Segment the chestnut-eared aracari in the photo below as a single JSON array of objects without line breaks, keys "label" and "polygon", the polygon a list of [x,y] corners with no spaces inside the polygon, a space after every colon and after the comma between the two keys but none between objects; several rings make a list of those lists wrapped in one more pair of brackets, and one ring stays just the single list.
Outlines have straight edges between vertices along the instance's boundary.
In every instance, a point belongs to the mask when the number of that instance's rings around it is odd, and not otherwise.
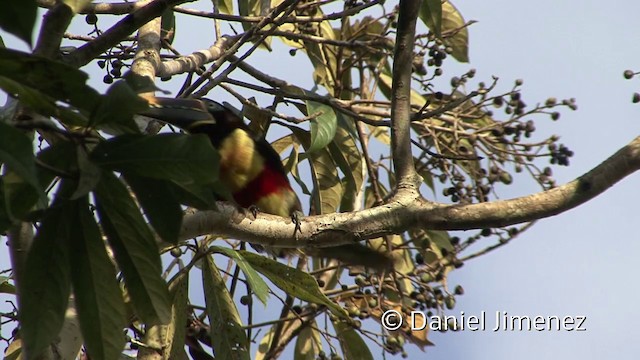
[{"label": "chestnut-eared aracari", "polygon": [[[150,107],[140,114],[175,126],[189,133],[206,134],[220,155],[220,179],[230,192],[238,205],[245,208],[255,207],[263,212],[284,217],[294,216],[301,211],[301,204],[289,181],[285,170],[278,154],[265,139],[258,137],[244,122],[236,112],[218,103],[208,99],[179,99],[159,97],[146,97]],[[316,256],[336,259],[350,265],[361,265],[379,270],[390,267],[392,263],[389,256],[358,243],[334,247],[314,249],[306,252]],[[291,253],[286,249],[278,255]]]}]

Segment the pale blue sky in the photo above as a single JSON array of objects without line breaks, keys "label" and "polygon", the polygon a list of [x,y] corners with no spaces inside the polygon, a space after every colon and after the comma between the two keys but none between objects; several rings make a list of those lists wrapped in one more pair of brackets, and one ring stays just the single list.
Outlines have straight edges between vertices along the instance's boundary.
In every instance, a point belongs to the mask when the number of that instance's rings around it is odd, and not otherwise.
[{"label": "pale blue sky", "polygon": [[[499,310],[515,315],[587,316],[586,332],[522,332],[494,333],[490,331],[432,334],[430,339],[437,344],[424,353],[412,348],[410,358],[494,360],[556,358],[586,359],[595,358],[629,358],[640,353],[640,345],[636,339],[636,323],[640,318],[640,286],[636,280],[638,270],[636,259],[640,251],[637,232],[640,174],[634,174],[596,199],[578,208],[550,219],[541,220],[535,227],[508,245],[488,255],[471,261],[450,275],[450,285],[462,284],[467,292],[458,299],[454,314],[476,315],[485,310],[490,318]],[[560,98],[576,97],[578,112],[564,111],[559,122],[539,118],[537,134],[558,134],[575,153],[569,168],[556,168],[553,173],[560,184],[569,181],[596,165],[640,133],[640,105],[631,104],[631,93],[640,90],[640,80],[623,80],[622,73],[627,68],[640,69],[640,27],[636,18],[640,12],[640,2],[631,0],[607,2],[595,1],[478,1],[460,0],[455,3],[467,20],[478,20],[470,29],[470,65],[445,64],[446,75],[453,76],[472,67],[477,69],[475,80],[489,82],[491,74],[501,78],[500,89],[508,90],[516,78],[524,78],[523,97],[528,104],[544,101],[549,96]],[[301,56],[294,62],[285,51],[279,60],[275,53],[258,52],[262,68],[277,76],[281,74],[311,88],[310,73]],[[189,20],[189,24],[178,23],[178,43],[185,52],[204,47],[208,41],[189,36],[187,27],[200,26],[210,29],[210,23]],[[515,184],[501,191],[502,198],[524,195],[538,190],[534,186]],[[86,68],[98,89],[103,75],[91,66]],[[0,251],[0,263],[7,264],[6,251]],[[482,241],[477,248],[490,244]]]}]

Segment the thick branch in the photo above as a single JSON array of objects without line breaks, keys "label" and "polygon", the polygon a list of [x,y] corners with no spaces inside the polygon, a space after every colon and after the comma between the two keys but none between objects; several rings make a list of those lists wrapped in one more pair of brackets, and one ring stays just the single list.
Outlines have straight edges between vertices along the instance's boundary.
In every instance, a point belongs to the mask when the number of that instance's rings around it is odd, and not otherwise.
[{"label": "thick branch", "polygon": [[59,54],[60,46],[65,31],[68,27],[73,16],[73,12],[69,6],[62,2],[60,2],[54,6],[45,14],[36,46],[34,50],[34,54],[50,58],[54,58]]},{"label": "thick branch", "polygon": [[223,36],[218,39],[215,44],[207,49],[196,51],[189,55],[180,57],[174,60],[163,61],[157,68],[157,75],[160,77],[166,77],[192,71],[196,70],[205,64],[219,59],[229,48],[235,44],[240,37],[238,36]]},{"label": "thick branch", "polygon": [[411,106],[410,101],[411,79],[416,23],[421,4],[421,0],[402,0],[400,3],[398,19],[398,28],[394,52],[393,71],[393,79],[391,99],[392,103],[391,110],[391,145],[394,169],[398,181],[397,186],[398,190],[407,189],[416,191],[418,177],[416,173],[411,152],[410,129]]},{"label": "thick branch", "polygon": [[83,45],[76,50],[64,57],[64,61],[75,67],[80,67],[87,64],[96,57],[117,44],[123,39],[151,20],[159,16],[168,8],[182,3],[194,1],[195,0],[154,0],[154,1],[126,16],[120,21],[106,31],[94,40]]},{"label": "thick branch", "polygon": [[321,215],[302,218],[299,231],[294,236],[295,226],[289,219],[261,213],[254,219],[239,213],[234,206],[221,203],[218,211],[202,211],[184,218],[181,238],[186,239],[205,234],[215,233],[253,243],[277,247],[321,247],[334,246],[390,234],[397,234],[413,228],[448,230],[464,230],[507,226],[553,216],[578,206],[600,194],[628,175],[640,169],[640,136],[631,142],[595,168],[575,180],[554,189],[514,199],[467,205],[428,203],[418,195],[408,194],[399,194],[386,204],[362,211]]}]

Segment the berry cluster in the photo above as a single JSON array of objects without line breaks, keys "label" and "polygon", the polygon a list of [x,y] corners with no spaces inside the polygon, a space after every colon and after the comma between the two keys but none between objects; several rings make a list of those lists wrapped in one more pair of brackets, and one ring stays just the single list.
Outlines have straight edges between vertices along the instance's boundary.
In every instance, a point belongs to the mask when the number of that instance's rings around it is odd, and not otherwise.
[{"label": "berry cluster", "polygon": [[558,146],[554,143],[547,145],[550,152],[550,164],[557,164],[561,166],[569,166],[569,158],[575,154],[569,148],[562,144]]}]

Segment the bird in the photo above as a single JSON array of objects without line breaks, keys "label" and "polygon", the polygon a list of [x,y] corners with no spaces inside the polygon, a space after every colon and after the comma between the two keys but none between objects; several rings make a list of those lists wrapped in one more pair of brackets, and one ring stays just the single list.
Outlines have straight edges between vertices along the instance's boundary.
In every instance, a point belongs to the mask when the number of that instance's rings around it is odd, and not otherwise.
[{"label": "bird", "polygon": [[[298,214],[302,214],[301,202],[291,186],[279,155],[265,139],[257,135],[244,121],[241,114],[231,108],[209,99],[174,98],[164,97],[146,97],[150,107],[139,114],[177,127],[191,134],[206,134],[220,157],[220,181],[230,192],[236,204],[244,208],[256,209],[262,212],[283,217],[292,217],[296,223]],[[305,250],[303,252],[311,255],[338,260],[348,265],[359,265],[379,270],[385,270],[393,266],[390,256],[359,243],[331,247]],[[272,254],[282,257],[294,254],[299,251],[288,249],[267,250]],[[259,251],[263,248],[254,245]]]}]

